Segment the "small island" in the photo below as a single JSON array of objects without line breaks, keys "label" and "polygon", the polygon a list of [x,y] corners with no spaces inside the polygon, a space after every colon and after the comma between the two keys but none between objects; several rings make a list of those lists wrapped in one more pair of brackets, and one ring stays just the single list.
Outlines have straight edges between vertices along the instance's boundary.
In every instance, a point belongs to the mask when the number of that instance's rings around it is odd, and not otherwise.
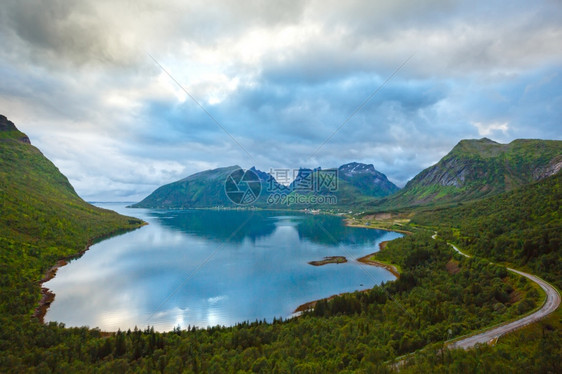
[{"label": "small island", "polygon": [[322,266],[328,264],[334,263],[336,264],[345,263],[347,262],[347,258],[343,256],[326,256],[328,257],[324,257],[324,259],[319,261],[313,261],[307,262],[311,265],[316,266]]}]

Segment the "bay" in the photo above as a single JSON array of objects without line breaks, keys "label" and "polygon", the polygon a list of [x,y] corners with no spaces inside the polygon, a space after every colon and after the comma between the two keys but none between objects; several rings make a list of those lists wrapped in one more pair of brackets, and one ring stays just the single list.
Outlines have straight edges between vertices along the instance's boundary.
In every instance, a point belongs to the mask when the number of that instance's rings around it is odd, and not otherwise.
[{"label": "bay", "polygon": [[[295,309],[303,303],[341,293],[370,288],[375,285],[396,279],[388,270],[359,263],[356,259],[378,250],[379,242],[403,236],[398,233],[370,229],[346,227],[341,217],[280,211],[218,210],[167,210],[127,209],[125,204],[101,203],[96,205],[146,220],[149,225],[95,244],[80,258],[59,269],[55,278],[45,284],[56,296],[44,320],[61,322],[68,326],[98,327],[105,331],[152,326],[159,331],[168,331],[175,327],[229,325],[244,321],[265,320],[270,321],[275,317],[289,318]],[[322,259],[326,256],[346,256],[348,263],[313,266],[307,262]]]}]

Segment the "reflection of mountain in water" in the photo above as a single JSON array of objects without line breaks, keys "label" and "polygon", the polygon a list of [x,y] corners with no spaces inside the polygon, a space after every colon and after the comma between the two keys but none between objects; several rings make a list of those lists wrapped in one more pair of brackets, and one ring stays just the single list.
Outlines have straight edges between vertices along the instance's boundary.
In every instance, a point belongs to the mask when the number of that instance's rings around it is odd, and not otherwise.
[{"label": "reflection of mountain in water", "polygon": [[222,242],[227,241],[235,243],[239,243],[247,239],[252,241],[272,235],[278,226],[293,226],[300,238],[315,243],[333,246],[344,244],[368,244],[374,242],[385,233],[377,230],[345,227],[340,217],[316,215],[312,216],[294,212],[288,213],[276,211],[244,211],[222,210],[179,210],[177,211],[164,211],[151,213],[162,226],[208,239]]},{"label": "reflection of mountain in water", "polygon": [[333,246],[337,246],[341,244],[370,244],[376,241],[386,233],[384,231],[362,228],[357,228],[345,226],[343,220],[339,217],[315,215],[317,216],[307,216],[308,219],[302,220],[299,224],[298,229],[299,237],[310,241],[316,243]]},{"label": "reflection of mountain in water", "polygon": [[160,216],[159,222],[162,226],[167,227],[211,240],[226,241],[237,243],[241,242],[247,238],[253,241],[259,238],[271,235],[275,230],[275,226],[274,222],[266,219],[268,215],[274,216],[273,212],[238,211],[228,210],[179,210],[154,213],[156,216]]}]

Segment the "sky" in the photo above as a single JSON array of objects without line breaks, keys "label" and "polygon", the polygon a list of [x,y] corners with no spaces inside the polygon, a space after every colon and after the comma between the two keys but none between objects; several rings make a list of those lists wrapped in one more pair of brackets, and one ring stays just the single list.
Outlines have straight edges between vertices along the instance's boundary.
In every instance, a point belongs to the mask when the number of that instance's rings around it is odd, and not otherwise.
[{"label": "sky", "polygon": [[353,161],[370,163],[400,187],[415,175],[447,154],[462,139],[487,137],[504,144],[518,138],[562,139],[562,1],[532,1],[370,1],[348,0],[277,1],[149,0],[127,1],[3,0],[0,14],[0,114],[6,115],[69,179],[80,196],[89,201],[139,201],[159,186],[203,170],[232,165],[265,170],[306,167],[334,167]]}]

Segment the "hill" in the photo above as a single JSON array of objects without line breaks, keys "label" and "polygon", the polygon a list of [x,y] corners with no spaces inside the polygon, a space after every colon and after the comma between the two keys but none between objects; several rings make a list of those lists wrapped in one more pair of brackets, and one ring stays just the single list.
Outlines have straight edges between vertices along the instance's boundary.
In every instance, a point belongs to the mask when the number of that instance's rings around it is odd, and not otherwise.
[{"label": "hill", "polygon": [[0,115],[0,269],[3,278],[0,284],[0,314],[3,320],[8,316],[30,316],[40,298],[40,289],[38,282],[46,271],[59,259],[75,255],[84,250],[91,241],[119,231],[132,229],[140,226],[143,222],[134,218],[122,216],[112,211],[98,208],[87,203],[78,196],[66,177],[36,148],[30,142],[28,137],[17,129],[14,124],[4,116]]},{"label": "hill", "polygon": [[447,208],[417,213],[411,221],[416,224],[436,226],[440,234],[476,255],[500,262],[506,262],[525,267],[562,288],[562,172],[555,175],[515,190],[453,208]]},{"label": "hill", "polygon": [[392,208],[425,205],[437,205],[472,200],[508,191],[547,177],[556,173],[562,168],[562,141],[526,139],[515,140],[508,144],[501,144],[486,138],[476,140],[462,140],[444,157],[436,164],[424,170],[417,175],[400,191],[394,195],[375,204],[377,207]]}]

